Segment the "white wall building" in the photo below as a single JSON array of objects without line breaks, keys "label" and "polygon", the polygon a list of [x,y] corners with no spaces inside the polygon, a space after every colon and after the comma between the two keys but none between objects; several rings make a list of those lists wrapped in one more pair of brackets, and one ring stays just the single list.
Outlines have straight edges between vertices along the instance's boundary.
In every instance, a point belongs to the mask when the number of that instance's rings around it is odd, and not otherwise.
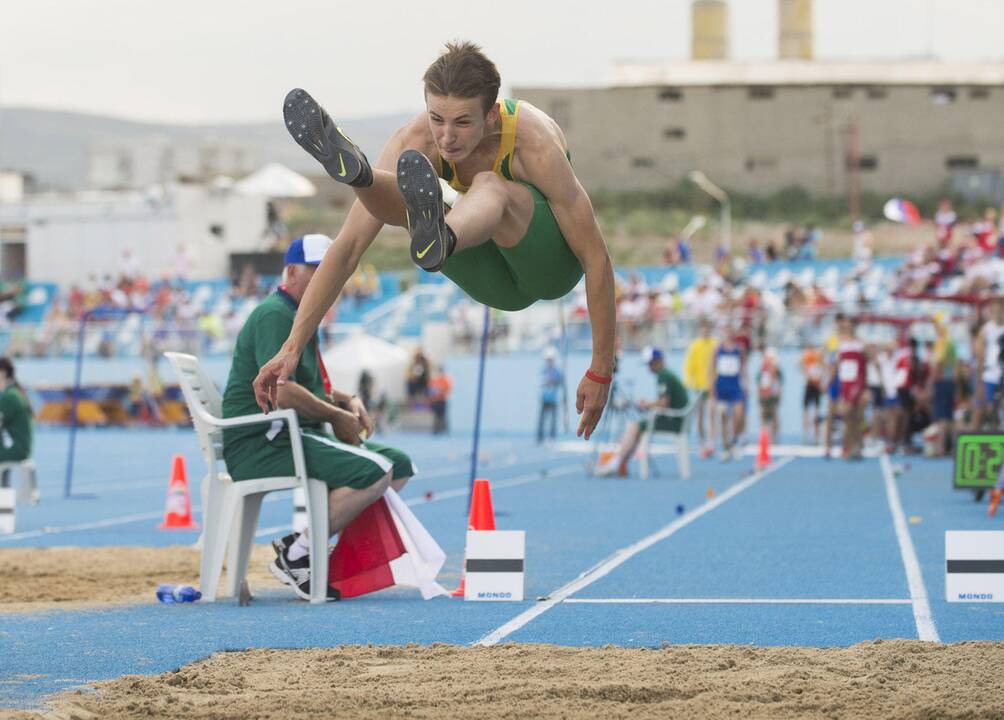
[{"label": "white wall building", "polygon": [[65,286],[86,282],[90,276],[118,275],[123,251],[129,249],[142,271],[151,280],[178,275],[180,248],[189,257],[187,275],[191,279],[222,278],[229,274],[229,254],[236,252],[252,252],[265,249],[266,198],[209,189],[200,185],[171,184],[155,191],[114,193],[106,192],[28,196],[20,202],[0,205],[0,274],[6,279],[26,279],[38,282],[54,282]]},{"label": "white wall building", "polygon": [[88,186],[100,190],[140,189],[148,186],[183,180],[207,182],[220,175],[238,177],[248,174],[261,164],[261,153],[256,147],[224,141],[218,138],[173,139],[161,136],[149,136],[144,138],[101,142],[88,149]]},{"label": "white wall building", "polygon": [[0,203],[20,202],[23,199],[25,190],[25,178],[21,173],[10,171],[0,171]]}]

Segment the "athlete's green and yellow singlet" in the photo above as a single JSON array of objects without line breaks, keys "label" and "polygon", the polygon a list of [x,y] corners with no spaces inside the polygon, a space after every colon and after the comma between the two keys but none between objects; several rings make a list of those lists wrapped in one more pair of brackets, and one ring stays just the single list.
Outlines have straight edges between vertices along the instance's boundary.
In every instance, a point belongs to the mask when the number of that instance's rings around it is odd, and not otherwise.
[{"label": "athlete's green and yellow singlet", "polygon": [[[568,246],[545,198],[535,186],[513,176],[512,168],[516,145],[517,122],[521,101],[503,98],[498,103],[500,113],[501,133],[499,149],[491,170],[504,179],[522,184],[530,191],[535,203],[533,215],[525,235],[514,248],[502,248],[491,242],[455,253],[444,264],[442,272],[474,299],[493,308],[509,311],[521,310],[539,299],[557,299],[571,291],[583,276],[581,265]],[[465,193],[469,188],[460,182],[454,164],[436,155],[435,162],[440,176],[459,192]]]},{"label": "athlete's green and yellow singlet", "polygon": [[[519,100],[503,99],[497,102],[500,113],[500,145],[492,169],[494,173],[510,181],[515,180],[512,174],[511,167],[515,150],[516,128],[520,104]],[[454,164],[437,155],[436,162],[441,177],[449,183],[452,188],[461,193],[466,193],[469,188],[460,181]]]}]

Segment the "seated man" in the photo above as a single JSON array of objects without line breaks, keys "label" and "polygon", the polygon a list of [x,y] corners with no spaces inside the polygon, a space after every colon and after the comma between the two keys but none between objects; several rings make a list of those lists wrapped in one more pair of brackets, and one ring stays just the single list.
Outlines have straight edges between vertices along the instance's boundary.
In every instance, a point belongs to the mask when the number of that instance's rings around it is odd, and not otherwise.
[{"label": "seated man", "polygon": [[[650,370],[656,377],[659,395],[655,401],[639,401],[638,408],[646,412],[656,408],[666,408],[677,410],[685,408],[689,401],[688,393],[678,376],[666,368],[662,351],[654,347],[648,347],[643,350],[643,358]],[[596,475],[603,476],[616,474],[622,477],[628,476],[627,466],[648,426],[648,419],[629,423],[614,455],[596,469]],[[679,432],[682,425],[682,418],[661,416],[655,419],[655,430],[665,432]]]},{"label": "seated man", "polygon": [[[0,357],[0,462],[19,462],[27,459],[31,456],[33,441],[33,412],[26,393],[16,379],[14,365],[8,357]],[[0,480],[0,487],[6,487],[10,484],[9,471],[5,471]],[[37,486],[33,491],[33,501],[37,503]]]},{"label": "seated man", "polygon": [[[405,453],[370,441],[362,442],[361,435],[372,432],[372,423],[361,400],[329,387],[315,334],[307,344],[294,371],[278,389],[277,408],[293,408],[298,415],[308,476],[325,482],[329,488],[329,532],[338,533],[365,508],[382,496],[389,486],[399,491],[416,470]],[[236,341],[233,360],[223,400],[223,417],[232,417],[259,412],[251,385],[261,366],[277,352],[292,327],[298,303],[331,241],[324,235],[308,235],[293,241],[285,254],[284,284],[261,302],[249,316]],[[294,475],[289,428],[281,419],[256,425],[224,429],[224,457],[228,471],[235,481],[264,477]],[[277,556],[269,568],[276,578],[292,587],[300,598],[310,600],[309,541],[305,534],[288,536],[274,543]],[[325,422],[333,428],[334,436],[325,431]],[[338,599],[335,591],[329,591],[329,599]]]}]

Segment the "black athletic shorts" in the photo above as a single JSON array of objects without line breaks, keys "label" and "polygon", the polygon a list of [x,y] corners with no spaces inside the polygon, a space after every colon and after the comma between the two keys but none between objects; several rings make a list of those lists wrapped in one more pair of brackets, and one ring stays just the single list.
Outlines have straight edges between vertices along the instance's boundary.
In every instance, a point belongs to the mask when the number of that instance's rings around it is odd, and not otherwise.
[{"label": "black athletic shorts", "polygon": [[803,408],[807,408],[811,406],[819,407],[821,403],[821,391],[819,386],[814,384],[806,384],[805,387],[803,399]]}]

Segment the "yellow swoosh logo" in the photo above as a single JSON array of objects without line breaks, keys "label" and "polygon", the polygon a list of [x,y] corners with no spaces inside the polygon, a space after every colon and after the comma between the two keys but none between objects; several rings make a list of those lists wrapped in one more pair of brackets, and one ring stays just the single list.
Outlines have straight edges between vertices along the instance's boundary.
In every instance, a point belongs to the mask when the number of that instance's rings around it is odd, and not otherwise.
[{"label": "yellow swoosh logo", "polygon": [[433,240],[425,249],[415,254],[418,259],[422,259],[435,244],[436,244],[437,240]]},{"label": "yellow swoosh logo", "polygon": [[340,165],[339,177],[345,177],[347,173],[342,155],[340,152],[338,156]]}]

